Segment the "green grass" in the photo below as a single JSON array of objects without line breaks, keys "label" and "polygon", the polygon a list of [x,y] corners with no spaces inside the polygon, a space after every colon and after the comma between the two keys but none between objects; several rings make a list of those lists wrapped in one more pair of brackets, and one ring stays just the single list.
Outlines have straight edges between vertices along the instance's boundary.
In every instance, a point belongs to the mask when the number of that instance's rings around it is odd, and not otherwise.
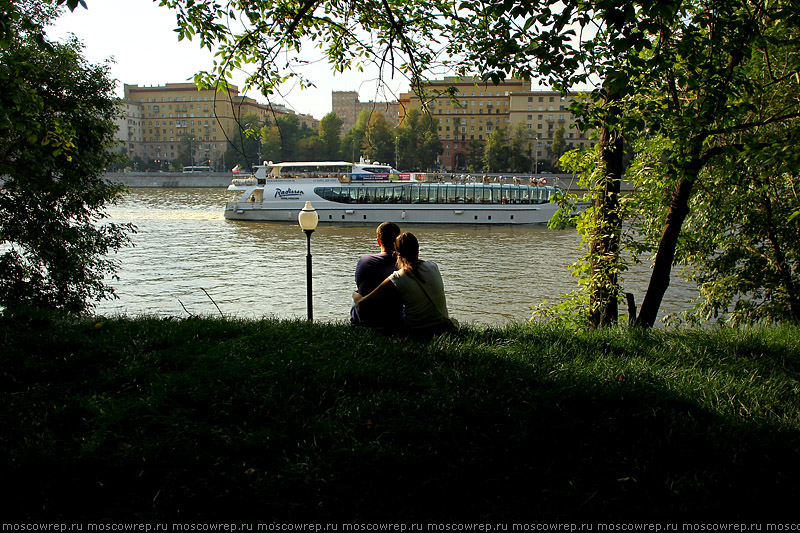
[{"label": "green grass", "polygon": [[129,318],[71,319],[34,315],[0,318],[3,393],[0,408],[2,478],[13,493],[3,501],[3,520],[155,521],[218,520],[253,521],[294,520],[395,522],[669,519],[775,519],[793,511],[800,494],[800,329],[645,331],[622,329],[580,332],[545,326],[514,326],[502,329],[465,328],[458,334],[420,343],[337,324],[311,324],[301,321]]}]

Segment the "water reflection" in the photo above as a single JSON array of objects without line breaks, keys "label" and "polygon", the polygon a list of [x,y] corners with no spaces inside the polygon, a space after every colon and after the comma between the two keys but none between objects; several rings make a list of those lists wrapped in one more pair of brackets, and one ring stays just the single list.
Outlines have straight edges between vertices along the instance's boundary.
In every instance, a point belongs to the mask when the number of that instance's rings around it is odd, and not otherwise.
[{"label": "water reflection", "polygon": [[[97,312],[186,316],[186,311],[196,314],[216,314],[215,301],[226,315],[245,317],[305,317],[305,236],[296,224],[234,222],[223,219],[222,210],[229,193],[219,189],[134,189],[124,203],[108,211],[114,221],[135,223],[140,231],[133,237],[135,246],[120,251],[120,281],[113,282],[120,299],[101,303]],[[420,240],[420,257],[437,262],[444,278],[449,310],[458,320],[496,325],[530,318],[529,306],[560,299],[560,295],[576,288],[569,266],[580,256],[578,236],[571,230],[554,232],[542,227],[504,227],[403,225],[401,229],[414,232]],[[314,267],[314,318],[325,321],[345,320],[349,313],[355,263],[362,254],[377,252],[374,226],[332,226],[320,225],[311,238]],[[677,311],[690,292],[673,284],[666,311]],[[644,289],[647,273],[643,268],[640,278]]]}]

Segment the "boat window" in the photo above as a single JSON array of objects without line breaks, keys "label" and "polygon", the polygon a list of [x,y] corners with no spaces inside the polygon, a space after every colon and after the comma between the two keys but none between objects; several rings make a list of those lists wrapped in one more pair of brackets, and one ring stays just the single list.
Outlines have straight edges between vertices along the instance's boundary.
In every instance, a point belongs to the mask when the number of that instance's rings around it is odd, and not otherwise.
[{"label": "boat window", "polygon": [[419,203],[428,203],[430,195],[430,185],[424,184],[426,185],[420,185],[418,189],[418,195],[412,195],[412,200],[416,200],[418,204]]},{"label": "boat window", "polygon": [[475,203],[475,192],[476,186],[473,184],[468,184],[465,189],[465,197],[464,199],[465,203]]},{"label": "boat window", "polygon": [[454,188],[456,189],[456,193],[455,202],[458,203],[465,203],[466,191],[466,186],[464,185],[458,185]]},{"label": "boat window", "polygon": [[448,190],[452,188],[452,186],[444,185],[439,185],[437,188],[437,203],[448,203]]},{"label": "boat window", "polygon": [[391,168],[387,167],[365,167],[362,169],[366,172],[381,174],[389,173]]},{"label": "boat window", "polygon": [[534,204],[547,203],[555,193],[556,188],[548,187],[487,184],[488,185],[474,184],[461,185],[449,184],[411,184],[383,187],[319,187],[314,189],[315,194],[326,200],[339,203],[374,203],[378,204],[395,203],[449,203]]},{"label": "boat window", "polygon": [[481,198],[481,203],[492,203],[492,188],[494,188],[490,185],[486,185],[488,186],[483,187]]},{"label": "boat window", "polygon": [[529,185],[525,185],[520,188],[520,202],[526,204],[531,203],[531,189],[532,189]]}]

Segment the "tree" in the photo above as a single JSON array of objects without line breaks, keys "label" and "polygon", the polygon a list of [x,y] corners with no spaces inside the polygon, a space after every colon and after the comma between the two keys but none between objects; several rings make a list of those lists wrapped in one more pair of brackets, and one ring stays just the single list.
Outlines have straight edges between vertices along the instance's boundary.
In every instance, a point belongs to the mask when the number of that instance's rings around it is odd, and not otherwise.
[{"label": "tree", "polygon": [[[645,185],[635,198],[639,216],[634,222],[641,238],[629,244],[634,250],[651,253],[664,243],[663,220],[674,222],[683,209],[681,235],[674,248],[675,260],[687,266],[691,278],[698,282],[702,299],[693,316],[726,316],[736,323],[763,320],[800,321],[800,263],[797,210],[800,206],[796,185],[800,169],[800,155],[790,148],[800,135],[800,106],[794,97],[800,89],[800,81],[796,78],[800,57],[796,26],[765,24],[758,31],[764,41],[760,51],[747,55],[734,70],[728,70],[737,60],[726,61],[725,55],[718,60],[723,72],[747,89],[730,93],[727,87],[704,90],[709,105],[721,98],[726,116],[706,116],[704,111],[675,109],[675,114],[691,115],[691,124],[699,123],[697,130],[685,129],[685,137],[659,132],[640,142],[631,175],[635,183]],[[674,153],[686,153],[685,145],[699,137],[708,137],[696,155],[676,161]]]},{"label": "tree", "polygon": [[275,116],[275,123],[281,139],[281,156],[279,160],[284,161],[298,161],[298,143],[303,136],[301,130],[299,119],[295,114],[284,114]]},{"label": "tree", "polygon": [[[690,316],[694,319],[725,318],[734,324],[783,321],[800,324],[800,219],[790,217],[800,204],[800,180],[797,173],[779,171],[785,161],[781,154],[770,154],[771,158],[760,158],[760,162],[746,157],[716,162],[713,168],[705,169],[701,178],[707,190],[705,194],[695,196],[688,216],[677,257],[688,265],[690,279],[696,281],[700,290],[700,300]],[[797,130],[791,136],[797,138]]]},{"label": "tree", "polygon": [[554,133],[551,149],[551,159],[554,167],[558,168],[559,164],[558,162],[561,156],[565,153],[567,149],[564,137],[565,130],[562,124]]},{"label": "tree", "polygon": [[298,144],[298,158],[302,161],[324,161],[332,159],[326,156],[326,153],[323,139],[318,136],[309,136],[300,140]]},{"label": "tree", "polygon": [[95,300],[114,297],[114,289],[106,284],[105,277],[114,275],[117,263],[106,256],[125,245],[134,226],[116,224],[105,220],[105,207],[121,197],[124,187],[107,183],[103,178],[104,169],[115,161],[115,118],[120,112],[106,65],[89,65],[82,56],[80,44],[74,39],[62,44],[46,41],[42,28],[55,14],[34,2],[5,3],[0,28],[3,37],[0,58],[0,176],[5,176],[0,195],[0,306],[11,309],[27,306],[54,308],[75,312],[88,312]]},{"label": "tree", "polygon": [[[651,325],[668,285],[673,261],[680,260],[683,226],[692,221],[695,205],[705,206],[722,189],[745,191],[735,183],[741,169],[750,169],[751,175],[762,176],[765,165],[773,173],[777,163],[790,175],[800,169],[797,159],[783,155],[792,137],[783,134],[800,117],[800,106],[796,100],[779,98],[784,92],[798,90],[794,77],[798,71],[797,6],[788,2],[731,2],[712,10],[698,10],[694,15],[699,27],[678,27],[664,43],[662,49],[671,60],[672,72],[658,80],[659,84],[638,96],[636,109],[644,120],[658,125],[649,133],[654,137],[668,140],[663,153],[665,172],[658,174],[653,189],[667,188],[659,237],[648,239],[656,253],[653,272],[639,317],[640,324]],[[769,216],[758,215],[773,203],[767,194],[760,199],[745,193],[753,202],[748,207],[750,223],[761,218],[761,223],[755,225],[775,237],[770,239],[778,264],[782,263],[781,238],[772,230]],[[721,235],[736,229],[748,233],[749,224],[724,228],[712,224]],[[744,255],[754,265],[759,263],[758,255]],[[725,262],[699,262],[715,269]],[[740,279],[742,288],[752,287],[743,275]],[[711,258],[716,258],[718,250],[706,248]],[[762,179],[761,189],[768,190],[771,186]],[[734,203],[717,204],[736,210]],[[784,288],[791,286],[790,280],[784,278]],[[722,251],[721,256],[733,257]]]},{"label": "tree", "polygon": [[335,113],[332,112],[325,115],[320,122],[319,126],[318,135],[320,142],[320,160],[335,160],[340,157],[341,137],[341,133],[343,122]]},{"label": "tree", "polygon": [[497,127],[488,136],[487,141],[484,147],[483,166],[489,172],[501,172],[506,170],[508,166],[508,150],[506,145],[505,136],[505,128]]},{"label": "tree", "polygon": [[484,144],[476,140],[470,140],[468,145],[467,160],[467,168],[472,173],[476,173],[480,172],[485,168],[483,159],[484,149]]},{"label": "tree", "polygon": [[[281,161],[296,161],[301,159],[301,141],[310,137],[317,137],[317,133],[309,128],[305,124],[301,124],[299,118],[294,114],[289,113],[274,116],[274,123],[268,123],[261,127],[259,140],[262,160]],[[247,159],[249,161],[259,161],[257,157]],[[308,148],[310,142],[304,142],[303,147]],[[319,161],[319,155],[314,159]]]},{"label": "tree", "polygon": [[530,139],[529,137],[530,133],[523,123],[519,123],[513,131],[513,135],[508,146],[509,160],[510,168],[512,172],[525,172],[530,168],[529,147]]},{"label": "tree", "polygon": [[354,127],[343,136],[341,144],[341,158],[346,161],[356,162],[363,156],[362,152],[367,129],[371,114],[370,110],[362,110],[357,117]]},{"label": "tree", "polygon": [[423,113],[418,109],[410,109],[404,118],[402,123],[396,129],[398,161],[398,167],[407,170],[426,170],[434,168],[438,157],[443,151],[438,135],[438,121],[429,114]]},{"label": "tree", "polygon": [[[174,161],[178,168],[197,164],[194,155],[197,145],[197,141],[195,135],[189,134],[180,138],[178,146],[178,154]],[[234,153],[230,155],[236,155],[242,152],[240,149],[234,149]]]},{"label": "tree", "polygon": [[277,125],[274,125],[269,123],[262,127],[261,134],[262,158],[268,161],[278,162],[283,161],[282,142],[280,131]]},{"label": "tree", "polygon": [[[263,129],[264,125],[260,122],[258,116],[253,113],[247,113],[237,123],[237,127],[232,137],[228,139],[225,155],[225,163],[228,168],[222,170],[227,171],[238,165],[240,168],[251,170],[256,165],[261,164]],[[182,138],[181,153],[181,162],[187,161],[185,155],[190,155],[188,150],[197,146],[193,134]],[[184,146],[183,142],[188,142],[190,146]],[[194,156],[189,159],[195,160]]]},{"label": "tree", "polygon": [[376,112],[372,114],[368,122],[363,143],[363,152],[365,156],[371,160],[394,165],[396,151],[395,138],[394,134],[383,113]]}]

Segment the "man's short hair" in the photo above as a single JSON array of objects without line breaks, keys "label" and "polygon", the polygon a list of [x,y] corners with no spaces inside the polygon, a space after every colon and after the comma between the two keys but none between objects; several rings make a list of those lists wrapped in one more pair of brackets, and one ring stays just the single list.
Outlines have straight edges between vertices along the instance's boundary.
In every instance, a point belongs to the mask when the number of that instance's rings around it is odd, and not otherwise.
[{"label": "man's short hair", "polygon": [[377,237],[385,249],[389,251],[394,251],[395,241],[400,232],[400,228],[393,222],[382,222],[377,229]]}]

